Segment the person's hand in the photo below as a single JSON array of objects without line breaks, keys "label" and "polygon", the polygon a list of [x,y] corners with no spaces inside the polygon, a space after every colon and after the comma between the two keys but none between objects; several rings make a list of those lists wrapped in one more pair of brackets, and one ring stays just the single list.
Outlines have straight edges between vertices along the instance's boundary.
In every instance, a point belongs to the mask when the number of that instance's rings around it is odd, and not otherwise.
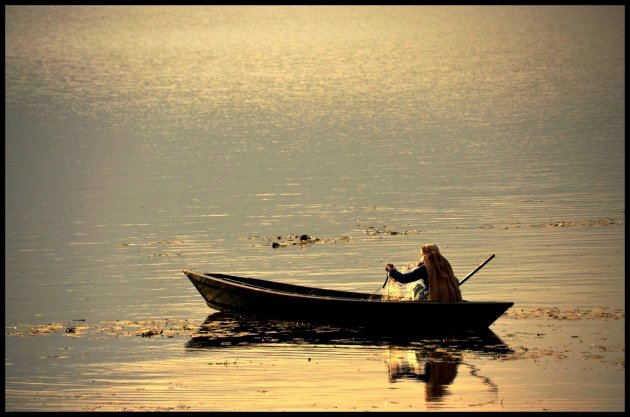
[{"label": "person's hand", "polygon": [[396,267],[392,264],[388,263],[385,267],[385,269],[388,273],[389,272],[395,268]]}]

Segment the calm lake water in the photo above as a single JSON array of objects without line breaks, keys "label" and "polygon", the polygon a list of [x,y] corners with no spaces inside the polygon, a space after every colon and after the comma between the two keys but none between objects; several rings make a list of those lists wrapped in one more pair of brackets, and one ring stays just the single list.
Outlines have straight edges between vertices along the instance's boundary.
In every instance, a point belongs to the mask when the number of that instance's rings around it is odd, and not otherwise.
[{"label": "calm lake water", "polygon": [[[5,407],[7,411],[98,410],[315,410],[625,411],[625,23],[623,6],[551,7],[409,7],[181,7],[5,6]],[[438,340],[348,342],[344,340],[259,340],[229,347],[191,343],[211,312],[181,270],[185,268],[372,293],[381,286],[387,261],[401,266],[416,261],[420,244],[437,243],[460,279],[493,253],[497,257],[462,287],[464,299],[515,301],[514,308],[492,326],[490,339],[472,343]],[[304,233],[321,240],[314,245],[272,248],[272,242],[288,242]],[[137,337],[138,331],[154,324],[166,331],[158,337]],[[85,326],[85,332],[63,332],[75,325]],[[412,327],[428,318],[408,318]],[[47,324],[53,331],[32,331]]]}]

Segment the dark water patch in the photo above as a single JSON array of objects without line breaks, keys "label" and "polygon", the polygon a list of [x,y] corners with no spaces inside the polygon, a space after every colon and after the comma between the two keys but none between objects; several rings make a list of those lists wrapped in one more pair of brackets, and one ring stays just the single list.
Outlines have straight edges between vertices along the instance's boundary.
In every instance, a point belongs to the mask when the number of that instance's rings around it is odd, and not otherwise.
[{"label": "dark water patch", "polygon": [[348,328],[326,325],[250,318],[224,313],[216,313],[209,316],[186,346],[192,348],[238,346],[267,343],[384,346],[414,347],[429,350],[442,350],[446,351],[471,350],[487,354],[507,354],[512,351],[495,333],[488,329],[474,332],[448,332],[434,333],[423,332],[411,327],[405,332],[392,332],[387,329]]}]

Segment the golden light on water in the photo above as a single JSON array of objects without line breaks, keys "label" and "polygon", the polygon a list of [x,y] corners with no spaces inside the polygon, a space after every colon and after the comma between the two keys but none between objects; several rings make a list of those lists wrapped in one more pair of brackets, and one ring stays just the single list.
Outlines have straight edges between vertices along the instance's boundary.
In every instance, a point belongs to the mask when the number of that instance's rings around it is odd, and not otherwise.
[{"label": "golden light on water", "polygon": [[[488,120],[500,120],[517,115],[522,119],[545,119],[538,109],[556,107],[563,78],[550,77],[551,72],[576,70],[562,66],[574,54],[592,54],[595,45],[583,45],[578,52],[571,42],[571,31],[553,42],[562,42],[562,56],[557,55],[558,45],[531,35],[543,28],[550,17],[537,7],[320,7],[180,7],[94,7],[8,8],[6,61],[26,60],[27,74],[15,74],[13,64],[8,66],[8,100],[23,89],[70,101],[81,97],[91,98],[89,106],[74,110],[101,120],[125,110],[143,113],[149,119],[165,112],[172,125],[208,124],[207,117],[229,123],[239,119],[250,129],[258,129],[270,122],[276,128],[322,128],[333,114],[352,123],[363,117],[418,117],[428,122],[445,109],[473,94],[483,93],[473,108],[460,109],[458,119],[476,118],[475,113],[482,109]],[[517,19],[522,22],[524,13],[530,15],[527,32],[510,37],[503,33]],[[469,22],[488,18],[488,14],[496,15],[494,34]],[[47,86],[41,91],[36,84],[19,82],[32,71]],[[26,31],[25,26],[44,12],[47,16],[45,23]],[[108,30],[106,17],[117,19],[117,31]],[[462,59],[479,62],[473,71],[461,64]],[[288,32],[284,21],[292,21],[300,30]],[[523,83],[529,83],[537,79],[536,94]],[[462,58],[461,44],[471,45]],[[602,25],[611,16],[602,13]],[[46,43],[48,48],[31,48]],[[533,64],[545,61],[545,67]]]},{"label": "golden light on water", "polygon": [[[84,380],[85,387],[64,391],[64,396],[72,397],[73,410],[104,411],[158,411],[162,410],[183,411],[248,411],[254,402],[258,408],[270,411],[308,410],[350,411],[354,410],[393,411],[416,411],[445,408],[450,402],[472,400],[493,403],[496,399],[495,388],[480,376],[471,376],[461,358],[446,354],[433,354],[433,358],[418,361],[416,351],[384,348],[357,348],[345,346],[309,346],[298,352],[281,345],[276,345],[271,355],[268,348],[235,348],[226,350],[189,352],[185,358],[150,360],[83,366],[79,364],[72,369]],[[58,402],[54,399],[49,403],[50,410],[68,410],[62,399]],[[433,375],[425,375],[427,360]],[[306,392],[318,392],[318,395],[305,395]],[[457,376],[457,385],[450,385]],[[227,380],[232,381],[227,386],[222,383]]]},{"label": "golden light on water", "polygon": [[[624,232],[625,30],[623,6],[255,6],[9,6],[5,8],[6,293],[6,408],[13,411],[154,410],[271,410],[618,411],[624,408]],[[492,327],[516,352],[508,357],[461,349],[424,349],[282,343],[188,350],[186,336],[163,331],[167,319],[200,323],[210,311],[180,272],[188,268],[371,293],[382,284],[384,263],[415,263],[422,242],[438,242],[460,278],[494,252],[497,259],[466,284],[464,297],[471,300],[510,300],[516,305]],[[318,238],[317,245],[297,246],[289,238],[306,234]],[[115,323],[96,329],[86,323]],[[131,326],[122,339],[118,326]]]}]

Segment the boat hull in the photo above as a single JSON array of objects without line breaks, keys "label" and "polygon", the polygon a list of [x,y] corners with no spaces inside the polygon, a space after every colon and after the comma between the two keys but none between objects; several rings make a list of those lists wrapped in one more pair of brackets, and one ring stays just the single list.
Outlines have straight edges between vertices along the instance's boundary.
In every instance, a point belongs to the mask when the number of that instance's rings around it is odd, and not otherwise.
[{"label": "boat hull", "polygon": [[193,271],[183,270],[210,307],[215,310],[249,316],[278,320],[332,324],[353,327],[362,327],[409,331],[417,328],[423,331],[446,331],[486,329],[514,304],[512,302],[471,302],[467,301],[448,303],[385,300],[379,295],[315,288],[275,282],[252,278],[246,278],[220,274],[203,274]]}]

